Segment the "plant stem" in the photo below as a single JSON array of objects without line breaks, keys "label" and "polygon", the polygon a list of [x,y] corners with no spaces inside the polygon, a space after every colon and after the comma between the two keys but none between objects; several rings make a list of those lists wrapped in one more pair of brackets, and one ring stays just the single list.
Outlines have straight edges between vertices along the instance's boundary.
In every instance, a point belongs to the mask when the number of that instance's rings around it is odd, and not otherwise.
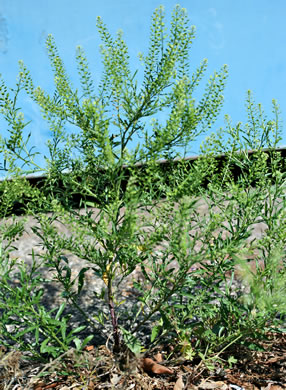
[{"label": "plant stem", "polygon": [[117,317],[115,312],[113,296],[112,289],[112,278],[110,278],[108,282],[108,302],[110,313],[112,324],[113,329],[114,347],[113,351],[117,354],[120,350],[120,337],[119,333]]}]

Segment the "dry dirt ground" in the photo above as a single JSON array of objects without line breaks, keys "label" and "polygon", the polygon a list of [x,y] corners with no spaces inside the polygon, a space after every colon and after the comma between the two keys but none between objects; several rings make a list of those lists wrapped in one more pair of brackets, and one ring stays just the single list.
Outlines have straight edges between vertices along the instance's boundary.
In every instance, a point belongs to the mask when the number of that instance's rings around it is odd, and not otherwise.
[{"label": "dry dirt ground", "polygon": [[[234,346],[230,353],[236,357],[237,361],[232,368],[217,364],[212,370],[207,369],[200,361],[191,362],[174,356],[172,360],[164,360],[167,354],[167,346],[159,348],[151,354],[149,358],[126,356],[115,355],[105,346],[96,347],[90,346],[80,356],[71,351],[63,357],[45,364],[34,362],[24,362],[19,352],[15,351],[10,353],[2,365],[0,373],[0,390],[6,390],[10,389],[39,390],[53,389],[57,390],[80,389],[92,390],[96,389],[149,390],[181,390],[186,389],[197,390],[201,389],[246,390],[279,390],[286,389],[286,335],[272,333],[267,340],[261,343],[261,352],[252,352],[241,346]],[[223,356],[227,360],[227,355]]]}]

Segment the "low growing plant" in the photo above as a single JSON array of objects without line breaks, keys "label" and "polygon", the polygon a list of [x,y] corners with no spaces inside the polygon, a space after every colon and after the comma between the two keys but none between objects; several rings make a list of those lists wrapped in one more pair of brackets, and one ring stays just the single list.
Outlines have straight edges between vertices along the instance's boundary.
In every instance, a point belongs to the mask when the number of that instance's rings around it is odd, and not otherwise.
[{"label": "low growing plant", "polygon": [[1,345],[8,346],[15,343],[21,350],[33,352],[31,353],[39,358],[49,355],[55,357],[64,351],[69,350],[71,342],[75,343],[77,350],[81,350],[90,340],[92,336],[88,337],[83,342],[75,336],[86,327],[82,326],[68,331],[68,317],[62,315],[65,307],[64,303],[57,309],[47,311],[42,303],[42,298],[44,291],[43,283],[45,282],[39,271],[41,264],[36,262],[34,254],[32,252],[32,265],[30,269],[22,262],[18,258],[14,258],[9,255],[13,249],[13,240],[23,231],[23,223],[15,221],[11,221],[1,227],[0,266],[1,273],[0,286],[0,309],[1,313],[0,334]]}]

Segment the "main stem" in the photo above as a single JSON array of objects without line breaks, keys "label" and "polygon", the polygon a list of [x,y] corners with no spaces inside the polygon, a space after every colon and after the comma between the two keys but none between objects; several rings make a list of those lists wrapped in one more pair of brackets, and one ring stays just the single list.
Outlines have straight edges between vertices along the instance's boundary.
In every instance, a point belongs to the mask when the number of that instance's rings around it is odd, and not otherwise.
[{"label": "main stem", "polygon": [[117,317],[115,312],[113,295],[112,288],[112,278],[110,278],[108,282],[108,302],[110,313],[112,324],[113,330],[114,346],[113,351],[116,353],[120,352],[120,336],[119,332],[118,325]]},{"label": "main stem", "polygon": [[[114,343],[113,353],[119,353],[121,348],[120,337],[118,326],[117,316],[115,310],[114,300],[113,293],[113,269],[111,275],[107,271],[108,276],[107,291],[107,296],[110,315],[112,323]],[[114,201],[116,205],[116,208],[112,210],[113,214],[114,221],[115,219],[116,232],[117,234],[117,227],[119,222],[120,214],[119,206],[118,206],[120,198],[120,194],[122,178],[121,173],[122,175],[122,164],[119,168],[119,173],[116,168],[111,174],[111,179],[115,184],[115,196]],[[115,252],[112,244],[113,258],[109,264],[111,267],[115,264],[116,258]],[[113,175],[117,170],[117,178],[113,181]]]}]

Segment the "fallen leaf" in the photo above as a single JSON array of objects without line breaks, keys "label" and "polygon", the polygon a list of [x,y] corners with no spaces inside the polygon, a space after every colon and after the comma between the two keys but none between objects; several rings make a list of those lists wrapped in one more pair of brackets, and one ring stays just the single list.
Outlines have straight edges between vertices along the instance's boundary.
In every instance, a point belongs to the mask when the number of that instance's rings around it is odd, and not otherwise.
[{"label": "fallen leaf", "polygon": [[[60,390],[69,390],[73,387],[69,386],[63,386],[65,387],[61,387]],[[73,389],[76,390],[76,388]]]},{"label": "fallen leaf", "polygon": [[154,358],[158,364],[159,363],[160,363],[164,360],[162,355],[159,351],[155,356],[154,354]]},{"label": "fallen leaf", "polygon": [[93,381],[89,381],[88,388],[88,390],[95,390],[95,385]]},{"label": "fallen leaf", "polygon": [[42,386],[42,390],[45,390],[54,388],[60,385],[61,384],[63,383],[59,382],[53,382],[53,383],[46,385],[43,387]]},{"label": "fallen leaf", "polygon": [[273,357],[269,359],[264,363],[268,364],[272,364],[277,362],[282,359],[280,358],[282,357]]},{"label": "fallen leaf", "polygon": [[197,387],[200,389],[207,390],[218,389],[222,390],[226,390],[228,389],[228,385],[221,381],[217,381],[215,382],[203,382]]},{"label": "fallen leaf", "polygon": [[[70,389],[77,390],[82,390],[82,386],[80,386],[80,388],[78,383],[74,383],[74,384],[71,385],[71,384],[67,386],[62,386],[64,387],[59,388],[59,390],[72,390]],[[90,389],[90,383],[88,386],[88,389]]]},{"label": "fallen leaf", "polygon": [[157,363],[153,360],[150,358],[146,358],[142,359],[142,367],[144,371],[148,373],[159,374],[173,374],[173,372],[172,370]]},{"label": "fallen leaf", "polygon": [[119,382],[121,380],[121,376],[120,376],[116,374],[112,374],[110,381],[113,386],[116,386]]},{"label": "fallen leaf", "polygon": [[182,377],[182,375],[180,375],[177,380],[174,386],[174,389],[172,390],[183,390],[184,388],[184,383]]},{"label": "fallen leaf", "polygon": [[40,381],[34,385],[34,390],[42,390],[43,386],[47,385],[44,383],[46,382]]},{"label": "fallen leaf", "polygon": [[88,345],[90,346],[86,346],[84,349],[88,352],[94,349],[94,346],[92,345]]}]

